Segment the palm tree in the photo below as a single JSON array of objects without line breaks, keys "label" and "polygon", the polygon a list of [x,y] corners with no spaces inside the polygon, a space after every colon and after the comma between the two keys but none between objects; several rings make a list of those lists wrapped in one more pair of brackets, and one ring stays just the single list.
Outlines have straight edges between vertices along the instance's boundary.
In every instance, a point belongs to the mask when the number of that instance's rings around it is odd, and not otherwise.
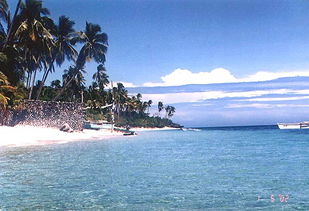
[{"label": "palm tree", "polygon": [[169,105],[165,107],[165,112],[166,110],[165,117],[166,119],[168,116],[169,111],[170,112],[171,107]]},{"label": "palm tree", "polygon": [[147,103],[148,108],[148,112],[147,112],[149,115],[149,110],[151,106],[152,102],[152,100],[149,100]]},{"label": "palm tree", "polygon": [[[12,26],[10,11],[6,0],[0,0],[0,71],[2,71],[6,76],[10,82],[11,84],[16,85],[19,81],[23,79],[24,75],[24,70],[21,64],[20,50],[17,45],[6,45],[7,40],[10,26]],[[7,29],[5,29],[5,26],[7,26]]]},{"label": "palm tree", "polygon": [[117,83],[117,87],[113,87],[113,91],[112,89],[114,101],[115,107],[115,111],[117,114],[119,120],[120,111],[123,110],[125,104],[127,100],[128,96],[127,97],[128,93],[127,90],[125,88],[122,83]]},{"label": "palm tree", "polygon": [[29,94],[29,99],[31,99],[33,87],[35,82],[36,75],[37,69],[48,68],[48,61],[51,56],[52,50],[54,45],[53,38],[50,32],[53,24],[52,20],[45,15],[49,15],[49,10],[42,7],[42,1],[36,0],[27,0],[21,3],[20,10],[20,14],[16,17],[17,21],[13,22],[18,24],[18,26],[15,33],[18,40],[18,43],[22,46],[25,59],[27,60],[27,67],[28,71],[33,72],[32,81],[32,85]]},{"label": "palm tree", "polygon": [[6,76],[1,72],[0,73],[0,106],[4,107],[5,108],[8,103],[8,99],[9,101],[10,99],[6,94],[9,92],[15,92],[16,90],[16,88],[11,86]]},{"label": "palm tree", "polygon": [[[4,21],[7,25],[9,22],[10,14],[9,14],[7,1],[5,0],[0,0],[0,20]],[[5,31],[5,30],[3,25],[0,21],[0,28],[1,34],[6,32]],[[4,37],[1,38],[4,40],[3,38],[6,38]]]},{"label": "palm tree", "polygon": [[160,115],[161,112],[164,108],[164,106],[162,102],[160,100],[158,103],[158,110]]},{"label": "palm tree", "polygon": [[54,26],[53,34],[55,38],[55,41],[54,46],[52,50],[52,56],[51,60],[49,64],[49,68],[45,70],[44,74],[42,78],[42,82],[40,85],[39,90],[38,90],[36,99],[38,100],[40,96],[43,87],[45,83],[49,73],[51,72],[54,66],[53,64],[56,60],[57,65],[60,67],[66,59],[69,61],[74,60],[77,56],[77,51],[76,51],[71,43],[71,41],[74,36],[74,31],[75,31],[73,27],[75,23],[65,16],[60,16],[58,21],[58,25]]},{"label": "palm tree", "polygon": [[176,110],[174,106],[168,106],[170,107],[168,112],[168,116],[169,118],[173,116]]},{"label": "palm tree", "polygon": [[[85,80],[83,74],[85,73],[84,69],[78,69],[78,72],[77,69],[78,68],[70,66],[69,69],[65,70],[63,76],[63,81],[65,84],[67,80],[71,80],[71,82],[69,85],[69,95],[72,97],[71,100],[75,100],[75,99],[77,95],[81,95],[82,97],[82,93],[81,93],[85,88]],[[77,75],[76,73],[77,71]],[[73,77],[73,81],[72,79]]]},{"label": "palm tree", "polygon": [[[81,70],[85,65],[86,61],[91,61],[93,58],[95,62],[99,63],[104,64],[106,59],[105,55],[107,51],[108,45],[108,39],[107,34],[103,33],[101,33],[101,28],[99,25],[86,22],[86,29],[82,32],[78,32],[79,36],[74,38],[72,41],[73,44],[78,43],[82,43],[83,45],[78,55],[76,62],[76,70],[75,74],[77,74],[80,68]],[[62,89],[59,93],[53,100],[57,100],[71,82],[73,80],[73,76],[70,81],[69,79],[64,85]]]},{"label": "palm tree", "polygon": [[145,112],[148,107],[148,102],[143,102],[141,103],[140,114],[144,115],[142,114],[145,114]]},{"label": "palm tree", "polygon": [[61,81],[59,80],[55,80],[51,82],[51,87],[54,88],[58,89],[61,88]]},{"label": "palm tree", "polygon": [[100,89],[100,90],[104,90],[104,87],[109,83],[108,76],[106,73],[106,70],[103,64],[101,64],[97,67],[97,71],[93,76],[93,81],[94,79],[97,83]]},{"label": "palm tree", "polygon": [[[4,45],[3,47],[10,45],[13,38],[17,29],[17,18],[18,12],[21,6],[22,0],[18,0],[18,2],[12,20],[10,20],[10,15],[7,15],[7,27],[8,25],[7,35],[5,39]],[[2,1],[4,6],[7,0],[1,0],[1,3]]]}]

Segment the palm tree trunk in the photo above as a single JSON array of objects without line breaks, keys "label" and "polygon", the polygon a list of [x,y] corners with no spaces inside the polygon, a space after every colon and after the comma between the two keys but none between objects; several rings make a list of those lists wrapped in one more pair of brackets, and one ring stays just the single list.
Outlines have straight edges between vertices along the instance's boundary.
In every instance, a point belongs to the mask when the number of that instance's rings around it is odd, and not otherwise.
[{"label": "palm tree trunk", "polygon": [[31,70],[29,73],[29,78],[27,86],[27,89],[29,89],[31,85],[32,75],[33,74]]},{"label": "palm tree trunk", "polygon": [[67,87],[73,80],[76,76],[78,72],[77,70],[76,73],[72,76],[68,82],[66,82],[59,92],[53,100],[54,101],[56,101],[58,98],[59,100],[59,98],[63,93]]},{"label": "palm tree trunk", "polygon": [[27,75],[26,83],[26,87],[27,89],[29,84],[30,78],[30,72],[28,70]]},{"label": "palm tree trunk", "polygon": [[40,96],[41,92],[43,88],[48,74],[48,70],[44,72],[40,85],[37,93],[36,100],[38,100]]},{"label": "palm tree trunk", "polygon": [[37,70],[35,70],[34,75],[32,80],[32,84],[29,95],[28,99],[31,100],[33,89],[35,81],[36,75]]},{"label": "palm tree trunk", "polygon": [[52,64],[54,63],[55,59],[55,57],[51,63],[50,67],[48,69],[44,74],[42,78],[42,80],[39,88],[38,91],[37,95],[36,100],[38,100],[40,96],[45,83],[47,79],[48,75],[52,68]]},{"label": "palm tree trunk", "polygon": [[8,45],[12,37],[12,33],[13,35],[12,31],[13,27],[15,24],[16,17],[17,15],[22,1],[20,0],[19,0],[15,10],[14,16],[13,16],[11,24],[8,30],[7,36],[5,42],[4,47]]}]

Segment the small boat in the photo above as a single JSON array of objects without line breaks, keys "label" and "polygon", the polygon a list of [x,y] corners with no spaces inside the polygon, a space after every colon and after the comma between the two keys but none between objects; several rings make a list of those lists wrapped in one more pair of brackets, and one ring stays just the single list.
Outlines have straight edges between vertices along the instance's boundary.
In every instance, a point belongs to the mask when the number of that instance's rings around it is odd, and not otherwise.
[{"label": "small boat", "polygon": [[294,123],[279,123],[277,124],[280,130],[281,129],[309,129],[309,123],[307,120],[306,122]]},{"label": "small boat", "polygon": [[131,132],[127,132],[122,135],[126,136],[133,135],[138,135],[133,131],[129,131]]},{"label": "small boat", "polygon": [[128,129],[120,128],[116,128],[115,126],[114,131],[121,132],[122,132],[124,136],[135,135],[136,135],[138,134],[134,131],[132,131]]},{"label": "small boat", "polygon": [[83,128],[86,129],[98,130],[103,129],[110,129],[112,128],[112,124],[108,123],[96,123],[88,122],[84,122]]},{"label": "small boat", "polygon": [[181,128],[182,131],[201,131],[201,129],[193,128]]}]

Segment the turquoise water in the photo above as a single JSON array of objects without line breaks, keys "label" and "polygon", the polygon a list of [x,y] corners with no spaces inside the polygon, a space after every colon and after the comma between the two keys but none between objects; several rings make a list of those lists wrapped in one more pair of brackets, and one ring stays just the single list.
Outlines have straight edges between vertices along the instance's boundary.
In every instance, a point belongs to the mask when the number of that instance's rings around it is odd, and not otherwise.
[{"label": "turquoise water", "polygon": [[309,130],[280,130],[273,127],[234,127],[232,128],[206,128],[200,131],[167,131],[143,132],[135,137],[123,137],[105,141],[80,142],[32,147],[0,148],[0,209],[9,209],[83,210],[198,210],[309,210]]}]

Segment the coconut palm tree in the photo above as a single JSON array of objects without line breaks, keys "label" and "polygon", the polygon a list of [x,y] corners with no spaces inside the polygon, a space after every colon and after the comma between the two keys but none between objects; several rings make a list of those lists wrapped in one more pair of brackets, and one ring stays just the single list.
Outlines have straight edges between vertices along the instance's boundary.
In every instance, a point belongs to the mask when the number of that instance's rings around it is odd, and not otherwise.
[{"label": "coconut palm tree", "polygon": [[[74,66],[70,66],[69,68],[64,71],[63,77],[63,81],[64,85],[67,81],[67,80],[71,80],[71,82],[69,85],[68,89],[69,93],[68,93],[71,98],[72,96],[71,100],[75,100],[76,96],[81,95],[81,92],[84,90],[85,86],[85,79],[83,75],[85,73],[84,69],[78,69]],[[77,71],[77,75],[76,73]],[[73,77],[73,81],[72,79]]]},{"label": "coconut palm tree", "polygon": [[[7,20],[7,27],[8,25],[7,35],[5,39],[3,47],[10,45],[14,37],[15,33],[17,29],[17,22],[18,22],[17,18],[19,10],[21,6],[22,0],[18,0],[18,2],[12,20],[10,20],[10,14],[8,11]],[[4,4],[5,5],[6,0],[1,0]]]},{"label": "coconut palm tree", "polygon": [[98,72],[94,73],[93,78],[97,83],[100,89],[100,90],[104,90],[104,87],[108,84],[109,84],[108,76],[106,72],[106,70],[103,64],[101,64],[97,67],[97,71]]},{"label": "coconut palm tree", "polygon": [[112,89],[114,101],[115,107],[115,111],[117,114],[119,120],[120,111],[123,110],[128,97],[128,93],[126,89],[125,88],[122,83],[117,83],[117,87],[113,87],[113,91]]},{"label": "coconut palm tree", "polygon": [[[85,68],[84,67],[86,62],[89,61],[93,60],[98,63],[104,64],[106,59],[105,55],[107,51],[108,45],[108,39],[107,34],[101,32],[101,28],[99,25],[86,22],[86,29],[82,32],[78,32],[79,36],[74,38],[72,41],[73,44],[78,43],[84,44],[83,45],[78,55],[76,62],[76,73],[74,74],[78,74],[79,69]],[[70,81],[69,79],[64,85],[62,89],[59,93],[53,100],[57,100],[71,82],[73,80],[73,76]]]},{"label": "coconut palm tree", "polygon": [[45,70],[45,71],[42,78],[42,82],[40,85],[39,90],[38,90],[36,99],[38,100],[40,96],[43,87],[50,72],[53,70],[55,60],[59,67],[62,65],[65,60],[65,59],[69,61],[74,60],[77,56],[77,51],[76,51],[71,43],[72,38],[75,36],[74,33],[75,31],[73,27],[75,23],[65,16],[60,16],[58,22],[58,24],[53,27],[54,29],[52,32],[55,38],[54,46],[53,47],[51,60],[49,64],[49,68]]},{"label": "coconut palm tree", "polygon": [[61,88],[61,81],[59,80],[53,80],[51,83],[51,87],[54,88],[58,89]]},{"label": "coconut palm tree", "polygon": [[168,114],[167,114],[169,118],[173,116],[176,110],[174,106],[169,106]]},{"label": "coconut palm tree", "polygon": [[158,103],[158,110],[160,115],[161,113],[161,112],[164,108],[164,106],[162,102],[160,100]]},{"label": "coconut palm tree", "polygon": [[[6,0],[0,0],[0,20],[7,24],[9,23],[10,13],[9,15],[8,5]],[[5,31],[4,26],[2,22],[0,22],[0,31],[1,35],[3,34],[1,33],[5,33],[6,29]],[[1,36],[2,40],[3,38],[3,42],[5,40],[6,36],[4,37]]]},{"label": "coconut palm tree", "polygon": [[152,100],[149,100],[147,103],[148,111],[147,112],[149,115],[149,109],[150,109],[152,102],[153,104]]},{"label": "coconut palm tree", "polygon": [[35,82],[36,74],[37,70],[40,69],[47,68],[49,59],[51,57],[52,51],[54,44],[53,37],[50,32],[51,32],[51,26],[53,25],[53,21],[45,15],[49,15],[49,10],[42,7],[42,1],[36,0],[27,0],[21,3],[20,10],[20,14],[16,17],[17,21],[13,22],[18,24],[15,34],[19,44],[20,44],[23,49],[24,56],[27,61],[27,67],[28,71],[33,72],[32,81],[32,85],[29,94],[29,99],[31,99],[33,87]]},{"label": "coconut palm tree", "polygon": [[11,99],[6,95],[8,92],[15,92],[16,90],[16,88],[11,86],[6,76],[1,72],[0,73],[0,106],[1,106],[5,108],[9,102],[7,101]]},{"label": "coconut palm tree", "polygon": [[13,25],[12,24],[10,13],[10,11],[6,0],[0,0],[0,71],[2,71],[7,77],[11,84],[16,85],[19,81],[23,79],[24,73],[23,66],[22,68],[21,61],[22,61],[20,55],[21,52],[17,45],[6,45],[6,43],[8,36],[8,28]]}]

